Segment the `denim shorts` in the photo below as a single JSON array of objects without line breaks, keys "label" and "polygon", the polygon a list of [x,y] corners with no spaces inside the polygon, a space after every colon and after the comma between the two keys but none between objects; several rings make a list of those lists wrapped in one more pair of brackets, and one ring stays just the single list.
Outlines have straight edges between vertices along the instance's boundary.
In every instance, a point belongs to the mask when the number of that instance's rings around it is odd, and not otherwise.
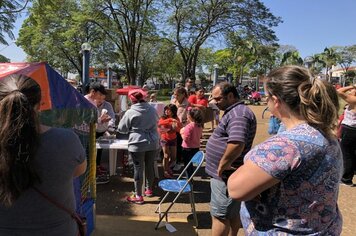
[{"label": "denim shorts", "polygon": [[223,181],[212,178],[210,182],[211,190],[210,212],[213,217],[224,220],[229,219],[233,219],[239,217],[239,214],[241,202],[232,199],[227,196],[227,187],[225,183]]}]

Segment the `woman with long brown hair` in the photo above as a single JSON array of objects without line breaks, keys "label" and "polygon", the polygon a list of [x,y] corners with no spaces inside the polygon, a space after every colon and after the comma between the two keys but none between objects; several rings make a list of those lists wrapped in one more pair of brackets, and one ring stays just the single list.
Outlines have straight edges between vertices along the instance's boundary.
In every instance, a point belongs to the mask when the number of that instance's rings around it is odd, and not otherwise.
[{"label": "woman with long brown hair", "polygon": [[73,177],[84,173],[86,166],[86,155],[78,137],[73,131],[41,125],[38,118],[38,114],[41,98],[41,89],[37,82],[25,75],[11,75],[0,80],[0,203],[0,235],[78,235],[78,229],[75,221],[69,214],[48,201],[37,190],[41,191],[57,202],[75,212],[75,203],[73,187]]},{"label": "woman with long brown hair", "polygon": [[342,218],[337,204],[338,198],[339,183],[342,171],[342,155],[336,135],[336,131],[338,115],[338,98],[335,88],[327,82],[313,77],[306,68],[295,66],[286,66],[271,71],[266,79],[265,86],[268,107],[272,114],[281,120],[286,129],[253,148],[244,158],[244,165],[237,169],[230,177],[228,181],[228,188],[230,197],[242,201],[240,213],[241,219],[246,235],[264,234],[269,235],[283,234],[294,235],[340,235],[342,227]]}]

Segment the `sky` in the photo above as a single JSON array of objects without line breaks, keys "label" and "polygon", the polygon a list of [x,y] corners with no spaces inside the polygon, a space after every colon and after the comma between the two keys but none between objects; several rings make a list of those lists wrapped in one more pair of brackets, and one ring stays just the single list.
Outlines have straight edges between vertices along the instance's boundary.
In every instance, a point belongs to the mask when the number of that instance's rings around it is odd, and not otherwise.
[{"label": "sky", "polygon": [[[356,0],[341,0],[337,1],[333,0],[261,0],[270,10],[274,15],[282,18],[283,22],[278,25],[274,30],[278,39],[278,43],[282,45],[290,45],[295,47],[300,53],[302,57],[310,56],[323,51],[325,47],[338,46],[348,46],[356,44],[356,13],[355,15],[356,4]],[[8,58],[13,62],[22,62],[26,60],[26,55],[21,48],[17,47],[15,43],[8,39],[10,46],[0,45],[0,53]],[[27,17],[24,13],[23,16],[17,20],[14,32],[16,38],[23,21]]]}]

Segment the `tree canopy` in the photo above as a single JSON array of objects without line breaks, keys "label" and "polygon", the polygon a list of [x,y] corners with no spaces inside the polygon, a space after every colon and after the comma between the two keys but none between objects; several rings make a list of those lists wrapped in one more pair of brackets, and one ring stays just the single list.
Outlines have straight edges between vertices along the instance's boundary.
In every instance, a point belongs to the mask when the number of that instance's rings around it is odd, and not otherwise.
[{"label": "tree canopy", "polygon": [[8,45],[8,43],[5,39],[5,33],[12,40],[16,39],[15,38],[13,33],[12,30],[14,28],[14,24],[19,15],[20,12],[25,9],[29,1],[29,0],[23,1],[25,0],[1,0],[0,3],[0,44]]},{"label": "tree canopy", "polygon": [[195,0],[164,0],[163,5],[164,12],[161,24],[163,28],[161,33],[163,37],[173,43],[178,49],[184,63],[183,79],[190,77],[194,79],[197,60],[200,48],[209,39],[215,38],[217,40],[222,37],[228,32],[233,32],[242,29],[262,41],[272,41],[276,40],[272,27],[277,26],[281,21],[279,17],[275,17],[259,0],[245,0],[241,1],[229,0],[203,1]]}]

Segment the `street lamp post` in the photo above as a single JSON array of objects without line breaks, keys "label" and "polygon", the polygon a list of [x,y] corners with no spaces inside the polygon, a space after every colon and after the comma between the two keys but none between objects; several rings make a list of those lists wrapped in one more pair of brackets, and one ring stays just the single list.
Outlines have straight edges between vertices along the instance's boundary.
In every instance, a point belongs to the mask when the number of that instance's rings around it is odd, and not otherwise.
[{"label": "street lamp post", "polygon": [[305,67],[307,67],[309,70],[313,61],[313,58],[310,56],[308,56],[304,58],[303,63],[304,61]]},{"label": "street lamp post", "polygon": [[213,79],[213,85],[214,87],[217,83],[218,79],[218,71],[219,65],[218,64],[214,64],[213,68],[214,66]]},{"label": "street lamp post", "polygon": [[108,89],[112,88],[112,66],[113,65],[109,64],[107,66],[107,88],[110,88]]},{"label": "street lamp post", "polygon": [[83,60],[82,77],[82,83],[83,93],[85,93],[85,89],[87,85],[89,82],[89,68],[90,52],[91,48],[90,44],[86,42],[81,45],[81,51],[83,55]]}]

